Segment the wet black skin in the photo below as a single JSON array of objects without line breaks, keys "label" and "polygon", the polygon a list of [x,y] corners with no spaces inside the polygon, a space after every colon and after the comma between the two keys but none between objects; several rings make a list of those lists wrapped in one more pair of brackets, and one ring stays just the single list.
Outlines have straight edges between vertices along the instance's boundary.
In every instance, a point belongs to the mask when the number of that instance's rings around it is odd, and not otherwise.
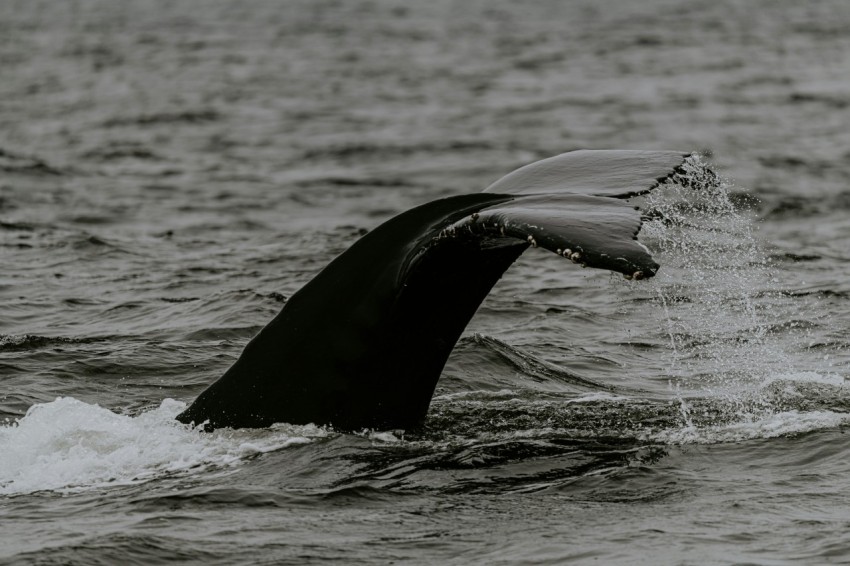
[{"label": "wet black skin", "polygon": [[[327,425],[345,431],[368,429],[410,429],[422,424],[446,360],[473,314],[504,272],[531,245],[543,247],[583,265],[617,271],[630,276],[651,277],[659,267],[636,239],[641,224],[640,213],[623,199],[647,191],[682,164],[687,155],[675,152],[615,152],[593,151],[562,154],[515,171],[481,193],[461,195],[431,202],[398,215],[366,234],[291,297],[278,315],[251,340],[233,366],[176,418],[183,423],[204,424],[206,430],[224,427],[265,427],[278,422]],[[579,185],[570,184],[571,171]]]}]

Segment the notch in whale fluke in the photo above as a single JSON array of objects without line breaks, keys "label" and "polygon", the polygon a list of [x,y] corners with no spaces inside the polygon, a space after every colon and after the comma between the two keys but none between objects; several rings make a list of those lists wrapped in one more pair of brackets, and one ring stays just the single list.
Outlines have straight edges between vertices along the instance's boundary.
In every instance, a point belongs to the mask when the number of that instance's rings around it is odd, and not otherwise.
[{"label": "notch in whale fluke", "polygon": [[400,214],[363,236],[289,299],[279,314],[251,340],[233,366],[176,418],[184,423],[204,424],[207,429],[223,427],[265,427],[277,422],[330,425],[340,430],[412,428],[422,423],[446,360],[475,311],[504,272],[530,246],[543,247],[584,266],[607,269],[637,278],[654,276],[659,266],[636,238],[641,226],[640,213],[624,199],[647,192],[680,171],[689,154],[667,151],[572,151],[527,165],[503,177],[481,193],[461,195],[433,201]]}]

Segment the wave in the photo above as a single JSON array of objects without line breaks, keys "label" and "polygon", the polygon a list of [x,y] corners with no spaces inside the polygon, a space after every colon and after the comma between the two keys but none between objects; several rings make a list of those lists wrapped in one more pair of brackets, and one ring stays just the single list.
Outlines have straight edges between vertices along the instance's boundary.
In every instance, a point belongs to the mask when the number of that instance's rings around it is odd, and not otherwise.
[{"label": "wave", "polygon": [[[653,400],[627,393],[592,391],[556,395],[531,389],[472,390],[436,396],[432,413],[422,430],[368,432],[345,436],[325,427],[278,425],[265,429],[221,429],[208,434],[174,420],[187,405],[169,398],[135,415],[120,414],[67,396],[31,407],[25,416],[0,426],[0,495],[15,495],[45,491],[64,493],[132,485],[186,475],[235,473],[266,453],[270,473],[285,487],[297,488],[304,474],[313,478],[316,470],[331,465],[327,481],[310,484],[309,492],[318,494],[356,487],[461,491],[546,489],[579,476],[618,469],[664,457],[672,446],[735,443],[792,436],[840,428],[850,423],[850,400],[843,376],[813,372],[778,374],[759,386],[711,396]],[[302,446],[298,456],[271,457],[269,453]],[[286,459],[288,470],[280,468],[280,457]]]},{"label": "wave", "polygon": [[465,141],[461,140],[449,140],[438,142],[431,142],[423,141],[413,144],[400,143],[394,144],[362,142],[355,142],[317,148],[308,148],[303,151],[302,156],[304,160],[326,159],[330,158],[343,159],[361,159],[365,156],[379,155],[383,160],[391,156],[405,156],[422,152],[446,152],[457,153],[467,151],[493,151],[497,146],[491,142],[476,140]]},{"label": "wave", "polygon": [[11,174],[20,174],[38,176],[62,176],[64,173],[61,169],[50,164],[45,160],[39,157],[21,154],[15,152],[11,152],[0,147],[0,171]]},{"label": "wave", "polygon": [[13,495],[47,490],[65,492],[134,484],[178,474],[214,469],[225,469],[256,455],[290,446],[313,442],[328,435],[327,430],[312,426],[278,426],[262,431],[223,431],[207,434],[176,422],[175,416],[185,408],[185,404],[171,399],[163,400],[159,407],[134,416],[123,415],[67,396],[48,403],[34,405],[20,420],[0,427],[0,495]]},{"label": "wave", "polygon": [[[451,493],[482,493],[529,492],[563,488],[581,478],[622,473],[637,467],[655,475],[653,464],[686,446],[723,444],[746,455],[748,442],[769,443],[806,434],[822,433],[829,436],[850,422],[850,414],[842,410],[819,409],[815,410],[767,408],[756,404],[744,410],[730,410],[725,399],[689,398],[664,403],[621,395],[590,393],[567,400],[543,400],[516,390],[435,399],[434,412],[422,434],[394,435],[372,444],[372,450],[352,453],[344,459],[353,462],[355,471],[340,478],[335,485],[339,488],[367,485],[384,489],[404,491],[434,490]],[[783,450],[767,452],[783,459]]]},{"label": "wave", "polygon": [[595,381],[540,358],[525,350],[513,346],[494,337],[476,333],[460,339],[450,360],[448,370],[439,383],[440,390],[445,392],[474,390],[489,391],[513,388],[519,383],[539,391],[562,392],[612,390],[609,385]]},{"label": "wave", "polygon": [[111,340],[113,337],[108,336],[86,337],[46,336],[32,334],[16,335],[4,335],[0,334],[0,351],[26,351],[71,344],[86,344]]},{"label": "wave", "polygon": [[144,126],[149,126],[177,124],[198,124],[219,121],[222,115],[216,110],[212,109],[198,109],[196,110],[190,110],[167,112],[159,112],[126,117],[117,117],[105,120],[102,125],[106,128],[120,127],[133,126],[131,127]]},{"label": "wave", "polygon": [[89,159],[97,161],[106,162],[128,160],[163,161],[165,158],[142,143],[136,142],[114,142],[109,144],[96,147],[88,150],[81,154],[82,159]]},{"label": "wave", "polygon": [[736,443],[750,440],[792,436],[820,430],[837,428],[850,423],[850,414],[830,411],[818,411],[807,413],[796,411],[788,411],[766,415],[761,419],[700,428],[692,426],[679,429],[662,431],[646,436],[646,440],[668,444],[705,444]]}]

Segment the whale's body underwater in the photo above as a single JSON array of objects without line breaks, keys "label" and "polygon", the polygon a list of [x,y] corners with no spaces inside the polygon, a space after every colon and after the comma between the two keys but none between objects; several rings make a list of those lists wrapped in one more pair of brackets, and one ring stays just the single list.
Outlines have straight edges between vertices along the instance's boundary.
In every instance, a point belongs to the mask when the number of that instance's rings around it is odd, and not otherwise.
[{"label": "whale's body underwater", "polygon": [[640,212],[626,199],[649,191],[680,171],[689,154],[669,151],[584,150],[565,153],[527,165],[503,177],[481,193],[460,195],[427,203],[396,216],[362,237],[289,299],[279,314],[250,341],[237,361],[220,379],[209,386],[177,419],[185,423],[203,424],[207,430],[223,427],[264,427],[279,422],[330,425],[340,430],[413,428],[423,422],[440,374],[457,340],[487,294],[511,264],[530,246],[541,246],[584,266],[612,270],[633,278],[652,277],[659,267],[637,237],[642,221]]}]

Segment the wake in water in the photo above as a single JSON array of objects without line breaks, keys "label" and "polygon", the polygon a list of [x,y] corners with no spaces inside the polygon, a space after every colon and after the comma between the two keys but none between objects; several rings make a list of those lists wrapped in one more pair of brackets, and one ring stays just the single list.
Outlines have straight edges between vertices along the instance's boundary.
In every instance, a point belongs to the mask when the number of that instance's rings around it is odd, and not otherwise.
[{"label": "wake in water", "polygon": [[127,485],[190,471],[194,473],[212,468],[223,470],[256,455],[325,437],[329,433],[320,427],[277,425],[266,430],[223,431],[207,434],[179,423],[174,419],[186,404],[166,398],[158,408],[141,413],[135,417],[117,414],[107,409],[71,398],[59,398],[53,402],[35,405],[17,422],[0,428],[0,494],[18,494],[44,490],[69,491]]},{"label": "wake in water", "polygon": [[[560,478],[658,456],[654,448],[675,444],[732,442],[800,433],[845,425],[850,404],[840,369],[831,366],[828,348],[813,348],[797,300],[782,292],[779,269],[771,265],[748,217],[731,200],[728,186],[698,159],[692,157],[662,188],[642,197],[641,207],[645,217],[642,238],[664,266],[653,280],[638,285],[617,283],[609,294],[624,297],[624,324],[635,330],[632,342],[649,344],[654,361],[652,381],[667,383],[666,393],[606,385],[599,378],[570,371],[505,342],[479,335],[461,341],[458,360],[473,359],[469,373],[490,369],[494,376],[446,377],[422,431],[369,435],[375,450],[346,456],[365,465],[343,482],[379,477],[384,485],[409,485],[421,470],[452,469],[454,481],[474,481],[456,472],[529,461],[542,456],[559,455],[559,472],[544,470],[536,481],[523,467],[521,489],[536,489]],[[330,429],[312,426],[275,425],[267,429],[220,430],[208,434],[174,420],[186,404],[167,399],[157,408],[130,417],[68,397],[33,406],[25,416],[0,428],[0,494],[18,494],[46,490],[68,491],[132,484],[169,476],[215,470],[225,473],[258,455],[339,436]],[[562,460],[577,455],[574,467]],[[517,384],[517,375],[527,380],[526,385]]]}]

